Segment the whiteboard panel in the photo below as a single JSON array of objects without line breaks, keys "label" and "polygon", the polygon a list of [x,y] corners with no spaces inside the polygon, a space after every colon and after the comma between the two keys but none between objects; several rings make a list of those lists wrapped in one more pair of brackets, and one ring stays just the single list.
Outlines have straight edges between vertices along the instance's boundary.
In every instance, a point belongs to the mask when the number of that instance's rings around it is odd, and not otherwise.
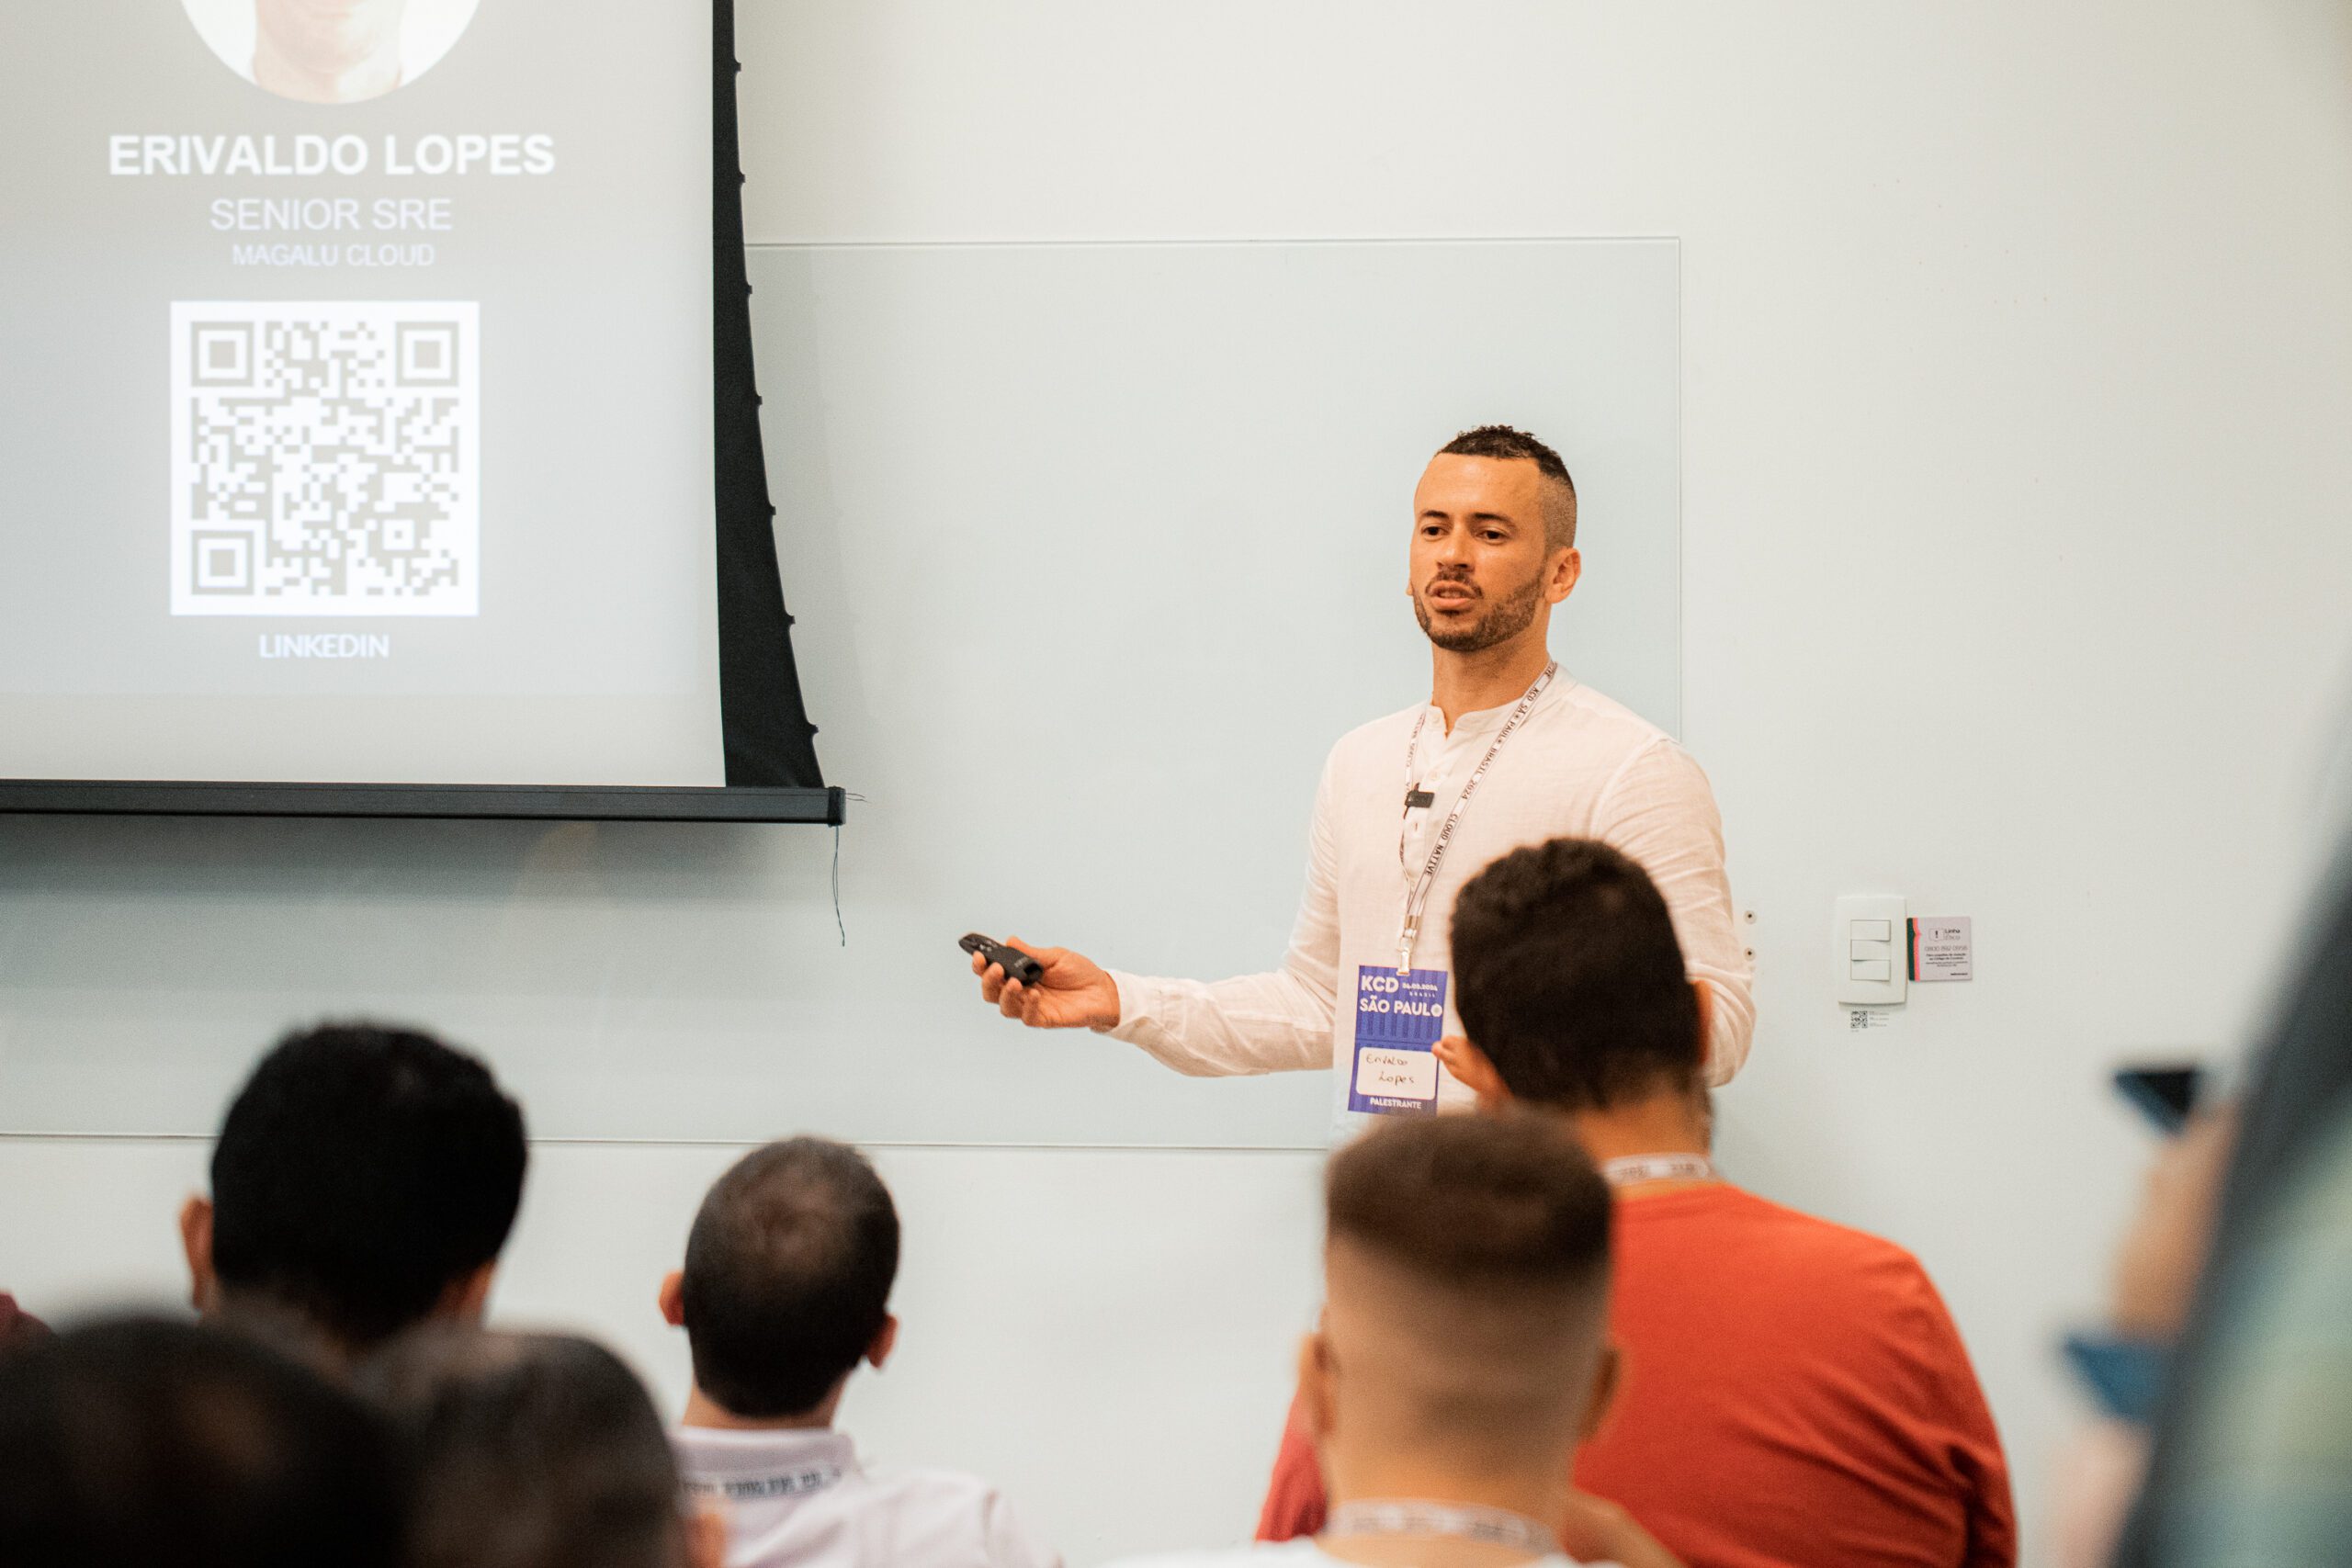
[{"label": "whiteboard panel", "polygon": [[830,892],[834,840],[818,829],[698,825],[0,820],[0,1129],[28,1131],[207,1132],[257,1048],[291,1021],[355,1011],[420,1020],[486,1053],[522,1094],[541,1137],[745,1140],[810,1126],[868,1142],[1317,1145],[1324,1135],[1327,1073],[1236,1082],[1183,1080],[1110,1040],[1024,1032],[978,1006],[954,940],[967,928],[1069,944],[1129,969],[1212,976],[1269,966],[1280,956],[1300,885],[1306,818],[1321,755],[1346,728],[1425,695],[1428,656],[1403,589],[1411,488],[1427,454],[1464,425],[1518,423],[1561,447],[1578,480],[1587,576],[1555,626],[1555,649],[1571,671],[1672,729],[1679,723],[1678,261],[1673,242],[1591,242],[858,246],[754,249],[753,307],[782,554],[802,677],[828,778],[861,795],[840,842],[841,925]]}]

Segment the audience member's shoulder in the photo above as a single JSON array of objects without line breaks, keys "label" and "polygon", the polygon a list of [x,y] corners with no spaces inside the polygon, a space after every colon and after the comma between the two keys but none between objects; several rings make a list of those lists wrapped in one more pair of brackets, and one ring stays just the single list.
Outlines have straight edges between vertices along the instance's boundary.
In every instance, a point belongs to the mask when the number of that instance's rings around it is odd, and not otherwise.
[{"label": "audience member's shoulder", "polygon": [[1309,1536],[1285,1541],[1142,1556],[1121,1560],[1112,1568],[1272,1568],[1328,1562]]},{"label": "audience member's shoulder", "polygon": [[1731,1211],[1746,1224],[1769,1231],[1774,1254],[1792,1264],[1836,1273],[1870,1290],[1874,1300],[1929,1306],[1940,1316],[1944,1310],[1924,1267],[1910,1251],[1883,1237],[1783,1205],[1740,1189],[1729,1189]]},{"label": "audience member's shoulder", "polygon": [[971,1473],[949,1469],[915,1466],[883,1465],[868,1472],[868,1480],[876,1489],[908,1495],[919,1495],[943,1508],[981,1512],[1001,1499],[1001,1490],[992,1483]]},{"label": "audience member's shoulder", "polygon": [[868,1473],[867,1483],[878,1493],[893,1499],[901,1523],[924,1533],[937,1531],[941,1540],[978,1541],[983,1560],[997,1568],[1058,1568],[1061,1557],[1035,1532],[1025,1517],[997,1484],[967,1472],[942,1469],[884,1467]]}]

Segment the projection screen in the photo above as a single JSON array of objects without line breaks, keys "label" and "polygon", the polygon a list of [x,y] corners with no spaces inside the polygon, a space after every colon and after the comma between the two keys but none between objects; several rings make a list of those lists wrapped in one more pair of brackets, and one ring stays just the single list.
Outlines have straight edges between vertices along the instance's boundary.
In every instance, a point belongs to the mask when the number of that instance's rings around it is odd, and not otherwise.
[{"label": "projection screen", "polygon": [[0,12],[0,142],[11,235],[0,264],[0,807],[17,809],[209,809],[838,819],[840,795],[823,790],[789,652],[754,414],[735,152],[731,8],[662,0],[78,0]]}]

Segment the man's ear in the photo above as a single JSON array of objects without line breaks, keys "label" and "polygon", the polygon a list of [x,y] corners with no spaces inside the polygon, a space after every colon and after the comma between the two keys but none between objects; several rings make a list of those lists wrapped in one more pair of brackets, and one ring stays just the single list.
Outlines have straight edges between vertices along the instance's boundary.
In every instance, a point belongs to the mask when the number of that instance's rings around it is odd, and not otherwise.
[{"label": "man's ear", "polygon": [[1305,1432],[1319,1447],[1336,1426],[1336,1404],[1331,1359],[1328,1341],[1320,1327],[1301,1337],[1298,1355],[1296,1405]]},{"label": "man's ear", "polygon": [[1692,979],[1690,983],[1695,997],[1702,1076],[1704,1077],[1712,1049],[1712,1016],[1714,1003],[1713,989],[1704,979]]},{"label": "man's ear", "polygon": [[1598,1435],[1613,1405],[1620,1384],[1623,1357],[1617,1348],[1611,1344],[1603,1348],[1596,1365],[1587,1409],[1579,1427],[1578,1444],[1592,1440]]},{"label": "man's ear", "polygon": [[470,1324],[479,1324],[485,1314],[487,1300],[494,1279],[497,1260],[493,1259],[452,1280],[445,1287],[429,1315],[435,1318]]},{"label": "man's ear", "polygon": [[1580,579],[1581,566],[1580,552],[1572,546],[1563,549],[1551,552],[1544,576],[1544,598],[1548,604],[1556,604],[1566,601]]},{"label": "man's ear", "polygon": [[893,1315],[887,1315],[882,1325],[867,1347],[865,1353],[865,1360],[877,1371],[881,1370],[894,1350],[899,1331],[899,1320]]},{"label": "man's ear", "polygon": [[217,1299],[218,1286],[212,1258],[214,1209],[210,1200],[201,1195],[191,1195],[184,1203],[178,1216],[178,1226],[190,1279],[189,1304],[200,1314],[209,1311]]},{"label": "man's ear", "polygon": [[673,1327],[684,1327],[683,1272],[673,1269],[666,1275],[660,1285],[657,1297],[658,1305],[665,1323]]},{"label": "man's ear", "polygon": [[1433,1049],[1444,1068],[1476,1095],[1480,1110],[1491,1112],[1510,1103],[1513,1098],[1489,1058],[1465,1038],[1458,1035],[1442,1038]]}]

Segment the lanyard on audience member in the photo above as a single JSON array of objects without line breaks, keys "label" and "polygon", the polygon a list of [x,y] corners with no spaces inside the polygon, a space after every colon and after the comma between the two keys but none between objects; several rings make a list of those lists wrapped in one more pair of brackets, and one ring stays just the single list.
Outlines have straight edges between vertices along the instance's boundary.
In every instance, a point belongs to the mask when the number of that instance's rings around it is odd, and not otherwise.
[{"label": "lanyard on audience member", "polygon": [[1341,1504],[1329,1513],[1323,1534],[1333,1536],[1391,1535],[1447,1536],[1525,1551],[1539,1556],[1559,1555],[1561,1549],[1554,1531],[1536,1520],[1516,1513],[1494,1507],[1414,1500],[1363,1500]]},{"label": "lanyard on audience member", "polygon": [[1657,1181],[1673,1180],[1712,1181],[1720,1179],[1713,1161],[1704,1156],[1683,1153],[1626,1156],[1606,1161],[1600,1166],[1600,1173],[1611,1188]]},{"label": "lanyard on audience member", "polygon": [[789,1471],[740,1477],[684,1481],[684,1489],[693,1495],[720,1497],[731,1503],[799,1496],[829,1488],[842,1480],[846,1469],[837,1462],[822,1462]]},{"label": "lanyard on audience member", "polygon": [[[1487,771],[1557,672],[1557,662],[1549,662],[1499,728],[1493,742],[1467,781],[1442,824],[1430,852],[1419,876],[1408,886],[1398,942],[1398,975],[1408,974],[1425,908],[1442,862],[1460,819]],[[1406,768],[1408,819],[1419,787],[1416,765],[1419,740],[1429,711],[1425,706],[1416,722],[1408,744]],[[1409,870],[1405,859],[1405,834],[1400,829],[1399,867]]]}]

